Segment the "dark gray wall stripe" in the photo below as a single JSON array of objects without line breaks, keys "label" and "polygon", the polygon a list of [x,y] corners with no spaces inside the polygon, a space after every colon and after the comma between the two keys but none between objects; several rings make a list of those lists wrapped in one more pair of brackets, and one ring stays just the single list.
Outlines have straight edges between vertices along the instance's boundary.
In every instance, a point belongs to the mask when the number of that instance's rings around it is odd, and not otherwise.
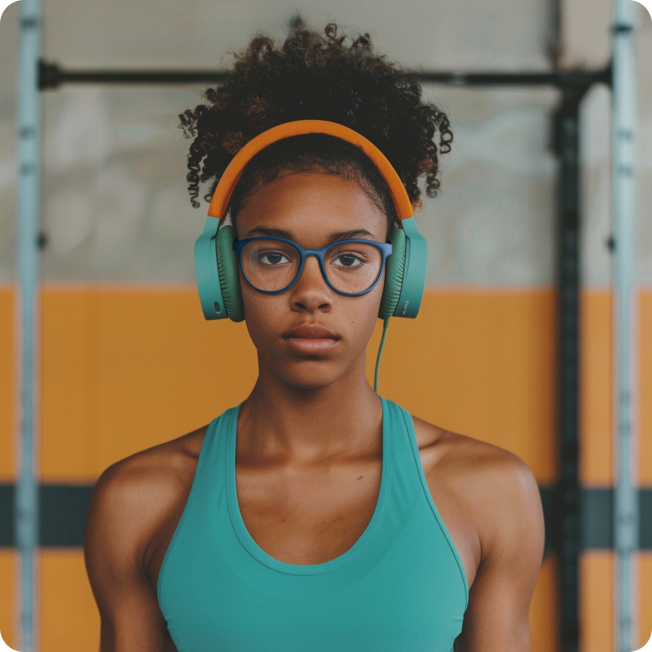
[{"label": "dark gray wall stripe", "polygon": [[580,495],[581,531],[582,541],[591,543],[591,548],[604,549],[610,549],[614,546],[613,527],[613,490],[609,488],[595,488],[582,491]]},{"label": "dark gray wall stripe", "polygon": [[639,492],[640,510],[640,548],[646,550],[652,550],[652,487]]},{"label": "dark gray wall stripe", "polygon": [[[64,547],[82,547],[85,522],[93,485],[74,485],[42,484],[39,489],[39,540],[41,546]],[[14,546],[14,484],[0,484],[0,547]]]},{"label": "dark gray wall stripe", "polygon": [[0,547],[12,546],[15,540],[14,531],[14,484],[0,484]]},{"label": "dark gray wall stripe", "polygon": [[[40,545],[50,547],[82,547],[85,521],[93,485],[71,485],[45,484],[40,486]],[[611,488],[585,488],[580,491],[581,537],[583,549],[611,549],[613,545],[612,519],[613,515],[613,493]],[[14,545],[14,484],[0,484],[0,547],[10,547]],[[652,488],[642,488],[639,493],[641,525],[640,532],[640,549],[652,550]],[[555,488],[542,486],[540,490],[546,529],[545,536],[546,553],[554,547],[556,535],[554,527]]]},{"label": "dark gray wall stripe", "polygon": [[84,528],[93,486],[89,485],[42,485],[40,493],[40,508],[39,521],[41,545],[62,547],[81,546],[83,542]]}]

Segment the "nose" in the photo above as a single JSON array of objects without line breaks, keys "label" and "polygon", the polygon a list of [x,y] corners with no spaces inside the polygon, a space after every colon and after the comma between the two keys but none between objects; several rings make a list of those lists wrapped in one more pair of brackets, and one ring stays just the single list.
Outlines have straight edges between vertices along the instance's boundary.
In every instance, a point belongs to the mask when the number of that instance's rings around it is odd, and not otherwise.
[{"label": "nose", "polygon": [[324,279],[317,256],[310,254],[305,259],[303,268],[297,280],[290,290],[291,294],[290,301],[293,310],[311,312],[317,310],[328,311],[332,308],[333,292]]}]

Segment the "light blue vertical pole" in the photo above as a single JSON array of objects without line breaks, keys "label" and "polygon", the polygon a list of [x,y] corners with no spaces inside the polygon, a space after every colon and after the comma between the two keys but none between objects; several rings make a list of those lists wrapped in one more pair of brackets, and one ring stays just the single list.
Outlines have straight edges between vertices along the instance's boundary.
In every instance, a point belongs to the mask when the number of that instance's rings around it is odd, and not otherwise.
[{"label": "light blue vertical pole", "polygon": [[42,21],[40,0],[20,0],[20,44],[19,63],[18,132],[19,179],[18,192],[18,251],[20,371],[20,454],[19,475],[15,497],[15,524],[16,542],[20,557],[20,629],[21,637],[19,648],[22,652],[35,652],[35,626],[36,616],[35,565],[38,541],[38,491],[34,466],[37,437],[36,429],[37,396],[38,292],[39,264],[38,260],[40,137],[40,94],[38,86],[38,61],[40,56]]},{"label": "light blue vertical pole", "polygon": [[614,467],[615,484],[614,491],[615,593],[614,597],[616,652],[631,652],[637,648],[637,601],[638,589],[636,565],[639,542],[639,513],[637,483],[636,452],[637,364],[636,222],[637,213],[636,148],[637,126],[637,98],[636,65],[633,35],[636,5],[632,0],[615,0],[613,40],[613,97],[612,101],[613,195],[613,227],[615,246],[613,263],[614,391],[615,406]]}]

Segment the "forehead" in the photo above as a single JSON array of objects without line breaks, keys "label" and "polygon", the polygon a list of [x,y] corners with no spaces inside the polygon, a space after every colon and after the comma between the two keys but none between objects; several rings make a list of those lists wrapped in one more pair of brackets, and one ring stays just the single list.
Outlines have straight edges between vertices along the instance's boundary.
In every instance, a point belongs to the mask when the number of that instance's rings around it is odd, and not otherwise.
[{"label": "forehead", "polygon": [[363,189],[358,181],[318,172],[300,172],[286,174],[258,188],[248,199],[237,215],[236,226],[239,238],[245,238],[250,230],[260,226],[282,229],[298,238],[315,240],[326,238],[334,233],[357,229],[366,229],[377,239],[384,240],[387,228],[387,216]]}]

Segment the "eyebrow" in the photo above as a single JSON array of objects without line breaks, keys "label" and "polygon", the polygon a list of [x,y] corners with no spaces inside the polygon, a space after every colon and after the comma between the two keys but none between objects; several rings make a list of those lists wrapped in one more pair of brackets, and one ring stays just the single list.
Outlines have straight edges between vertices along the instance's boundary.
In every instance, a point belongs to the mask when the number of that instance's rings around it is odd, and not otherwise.
[{"label": "eyebrow", "polygon": [[[250,230],[246,234],[247,238],[257,235],[261,236],[276,237],[292,240],[292,233],[281,229],[260,226]],[[329,243],[353,238],[374,239],[374,235],[365,229],[354,229],[352,230],[344,231],[331,234],[328,240]]]}]

